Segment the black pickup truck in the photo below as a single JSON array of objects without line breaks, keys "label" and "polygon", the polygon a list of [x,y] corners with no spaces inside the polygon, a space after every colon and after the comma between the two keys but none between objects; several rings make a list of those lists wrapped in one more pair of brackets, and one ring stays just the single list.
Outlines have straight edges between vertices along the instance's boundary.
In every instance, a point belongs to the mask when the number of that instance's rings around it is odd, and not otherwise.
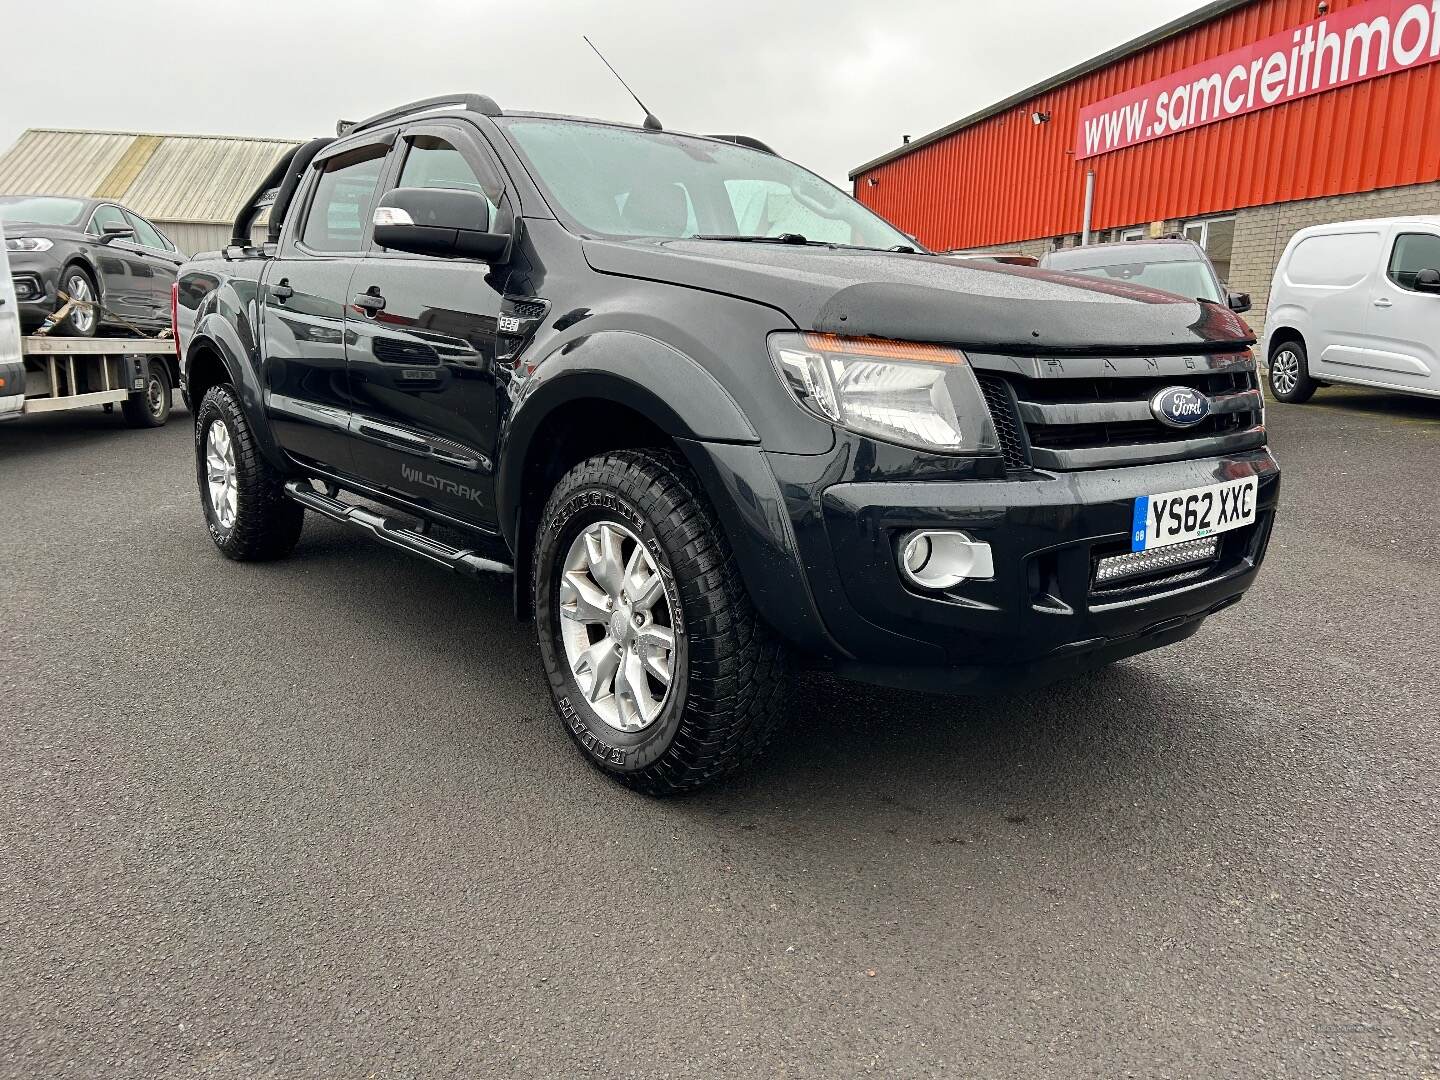
[{"label": "black pickup truck", "polygon": [[[560,720],[591,762],[633,788],[657,794],[692,789],[755,756],[782,717],[787,665],[796,661],[895,686],[957,691],[1046,682],[1186,638],[1250,587],[1265,551],[1279,491],[1247,327],[1225,307],[1133,286],[1022,267],[936,258],[831,185],[745,136],[697,136],[569,117],[503,111],[484,95],[450,95],[397,108],[303,145],[280,163],[236,223],[233,246],[186,263],[177,282],[176,319],[204,513],[215,544],[231,559],[280,558],[294,547],[309,509],[463,574],[513,573],[516,614],[533,619]],[[263,243],[250,234],[259,207],[271,209]]]}]

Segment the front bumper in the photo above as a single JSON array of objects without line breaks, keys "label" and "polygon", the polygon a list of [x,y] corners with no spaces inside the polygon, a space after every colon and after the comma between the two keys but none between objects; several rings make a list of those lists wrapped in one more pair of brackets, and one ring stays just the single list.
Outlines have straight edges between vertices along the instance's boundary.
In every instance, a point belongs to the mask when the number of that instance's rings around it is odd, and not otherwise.
[{"label": "front bumper", "polygon": [[58,284],[61,266],[53,257],[53,253],[25,252],[9,252],[10,271],[15,288],[22,331],[32,330],[42,324],[56,308],[58,300]]},{"label": "front bumper", "polygon": [[[815,460],[768,454],[785,498],[816,609],[833,646],[828,657],[841,675],[913,688],[961,690],[1040,684],[1188,637],[1206,616],[1238,601],[1255,578],[1267,545],[1278,499],[1279,468],[1267,449],[1207,459],[1007,480],[838,482],[825,485]],[[1223,535],[1218,559],[1202,573],[1118,589],[1096,588],[1093,569],[1099,558],[1128,551],[1134,498],[1252,475],[1260,478],[1256,523]],[[943,593],[926,593],[904,584],[895,557],[899,538],[913,529],[960,529],[993,548],[994,578],[967,582]]]}]

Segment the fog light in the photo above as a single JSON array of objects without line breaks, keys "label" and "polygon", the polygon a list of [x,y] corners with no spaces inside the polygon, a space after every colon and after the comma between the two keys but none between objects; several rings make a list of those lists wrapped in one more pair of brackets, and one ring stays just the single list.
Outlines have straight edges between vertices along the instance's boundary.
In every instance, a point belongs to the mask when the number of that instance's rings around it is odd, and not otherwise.
[{"label": "fog light", "polygon": [[994,577],[993,558],[989,544],[975,541],[963,532],[941,531],[918,531],[907,535],[900,544],[900,567],[905,577],[915,585],[928,590],[944,590],[969,579],[986,579]]}]

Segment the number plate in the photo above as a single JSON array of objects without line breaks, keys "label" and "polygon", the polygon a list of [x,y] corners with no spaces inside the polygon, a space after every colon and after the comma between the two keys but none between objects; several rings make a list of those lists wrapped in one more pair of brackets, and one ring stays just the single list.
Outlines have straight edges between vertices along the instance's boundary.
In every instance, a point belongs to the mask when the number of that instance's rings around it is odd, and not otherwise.
[{"label": "number plate", "polygon": [[1256,518],[1258,478],[1254,476],[1202,487],[1137,498],[1134,503],[1132,533],[1132,551],[1141,551],[1168,546],[1225,532],[1253,523]]}]

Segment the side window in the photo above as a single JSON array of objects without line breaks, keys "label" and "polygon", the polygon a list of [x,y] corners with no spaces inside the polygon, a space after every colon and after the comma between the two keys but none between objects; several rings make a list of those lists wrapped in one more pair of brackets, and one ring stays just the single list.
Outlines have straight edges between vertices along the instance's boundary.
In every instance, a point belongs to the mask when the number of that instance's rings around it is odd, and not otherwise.
[{"label": "side window", "polygon": [[1402,289],[1414,291],[1416,276],[1422,269],[1440,269],[1440,236],[1426,233],[1407,233],[1396,236],[1388,271],[1389,279]]},{"label": "side window", "polygon": [[310,204],[301,239],[303,245],[317,252],[358,253],[363,250],[363,241],[385,157],[385,149],[377,147],[370,156],[357,161],[343,157],[325,163]]},{"label": "side window", "polygon": [[411,188],[440,188],[473,191],[484,195],[490,205],[490,212],[493,220],[501,193],[497,184],[492,180],[482,181],[459,150],[440,137],[428,135],[407,137],[409,148],[396,186]]},{"label": "side window", "polygon": [[87,231],[95,235],[102,235],[105,225],[116,225],[132,227],[125,214],[120,208],[111,204],[102,204],[93,213]]},{"label": "side window", "polygon": [[136,230],[136,242],[145,247],[157,250],[165,250],[165,245],[159,234],[148,222],[132,213],[127,213],[127,217],[131,226]]}]

